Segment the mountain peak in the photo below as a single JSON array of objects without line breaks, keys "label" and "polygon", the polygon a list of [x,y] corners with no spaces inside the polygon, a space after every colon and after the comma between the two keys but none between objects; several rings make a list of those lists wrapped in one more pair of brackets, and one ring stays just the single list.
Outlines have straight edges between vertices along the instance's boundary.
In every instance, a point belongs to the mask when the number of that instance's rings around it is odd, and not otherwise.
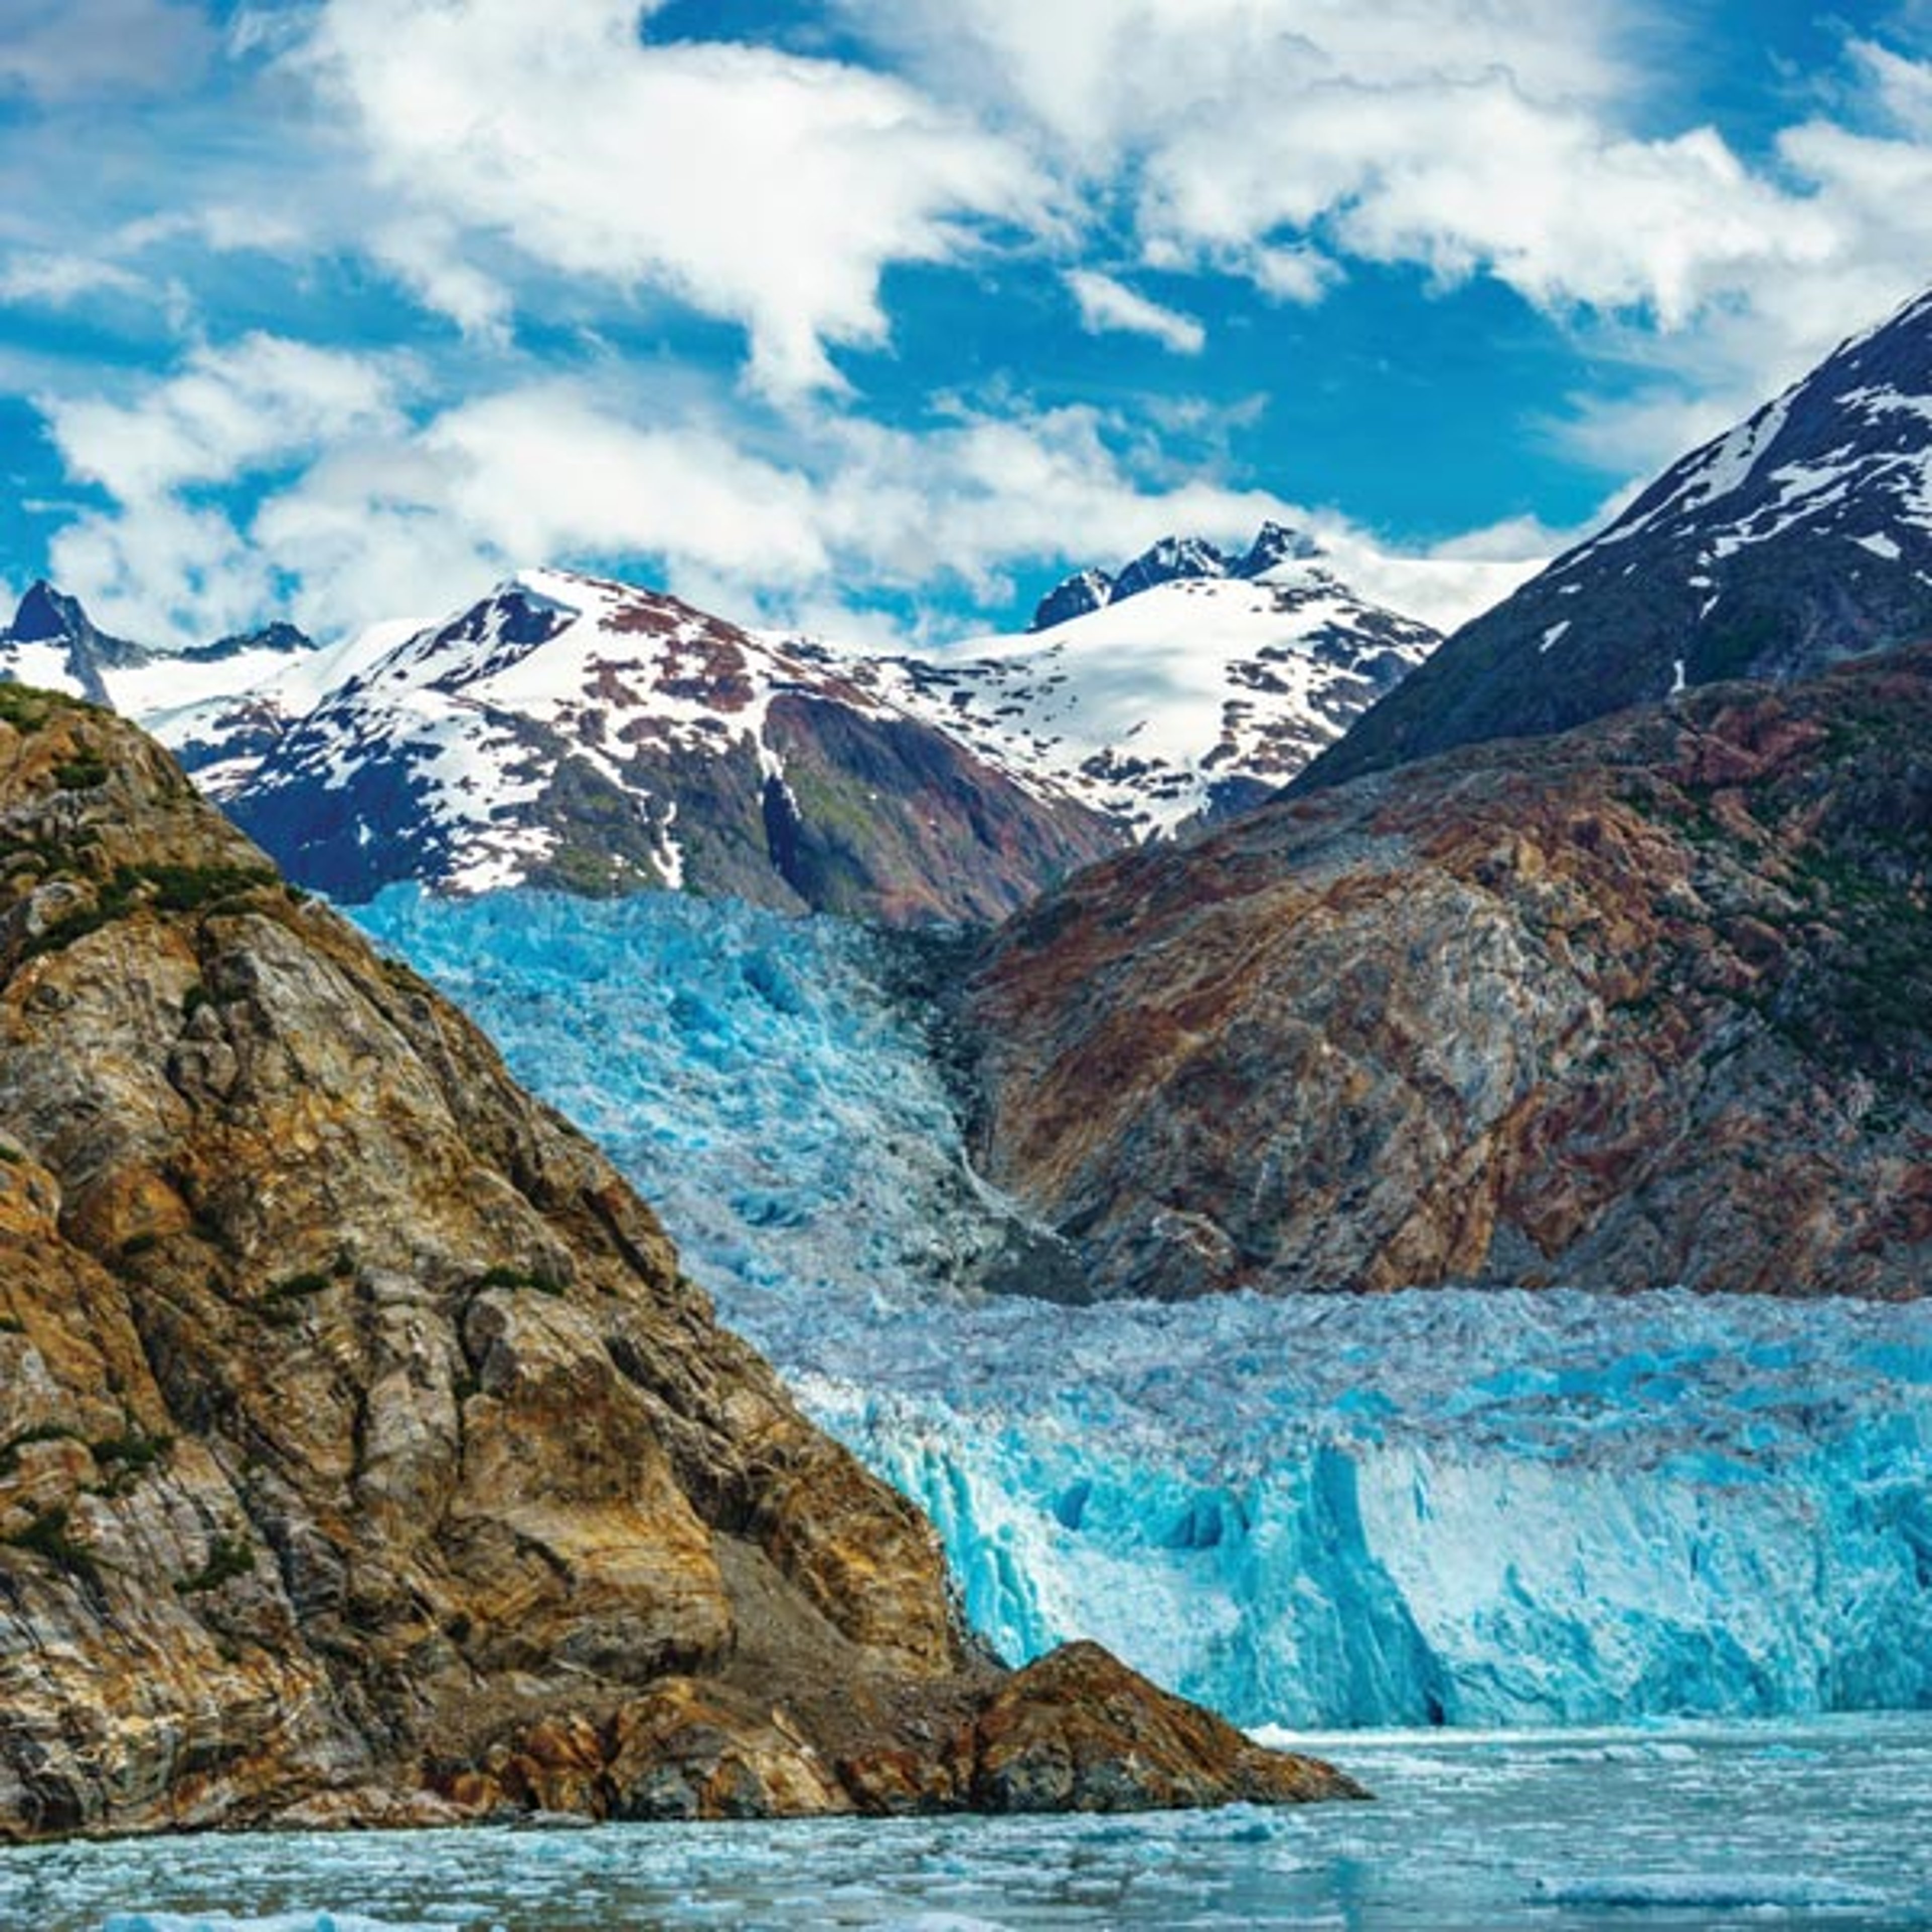
[{"label": "mountain peak", "polygon": [[1840,347],[1810,374],[1739,423],[1670,466],[1616,518],[1452,638],[1421,674],[1381,703],[1306,776],[1307,784],[1336,782],[1472,742],[1547,734],[1701,685],[1739,678],[1778,682],[1811,676],[1844,658],[1912,644],[1932,634],[1932,296],[1925,296]]},{"label": "mountain peak", "polygon": [[1230,574],[1252,580],[1285,563],[1307,562],[1324,556],[1322,547],[1306,532],[1270,520],[1264,522],[1245,556],[1232,568]]},{"label": "mountain peak", "polygon": [[98,705],[110,705],[112,700],[103,675],[106,670],[139,667],[149,662],[152,654],[139,645],[100,631],[90,620],[78,599],[59,591],[44,578],[37,580],[23,595],[11,626],[0,634],[0,646],[6,647],[10,656],[0,661],[0,679],[55,686]]},{"label": "mountain peak", "polygon": [[1028,628],[1033,632],[1044,631],[1104,607],[1113,599],[1115,586],[1114,577],[1106,571],[1090,568],[1073,574],[1054,586],[1037,604]]},{"label": "mountain peak", "polygon": [[1117,575],[1092,566],[1070,575],[1054,587],[1037,604],[1028,628],[1034,632],[1046,631],[1168,582],[1216,580],[1229,578],[1259,580],[1285,564],[1309,562],[1325,554],[1318,543],[1305,532],[1270,519],[1264,522],[1246,550],[1237,556],[1199,535],[1165,535],[1126,565]]},{"label": "mountain peak", "polygon": [[1112,601],[1118,601],[1165,582],[1181,580],[1217,579],[1230,574],[1229,560],[1214,544],[1199,536],[1165,536],[1127,565],[1114,582]]},{"label": "mountain peak", "polygon": [[7,636],[14,643],[35,643],[80,639],[93,629],[79,601],[60,592],[44,578],[36,580],[22,596]]}]

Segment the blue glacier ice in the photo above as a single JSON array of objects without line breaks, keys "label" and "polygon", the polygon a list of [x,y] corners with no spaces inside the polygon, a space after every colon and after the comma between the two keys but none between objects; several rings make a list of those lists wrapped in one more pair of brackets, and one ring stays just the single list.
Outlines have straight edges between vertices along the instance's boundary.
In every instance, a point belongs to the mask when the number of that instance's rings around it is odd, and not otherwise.
[{"label": "blue glacier ice", "polygon": [[1932,1310],[1642,1294],[1442,1293],[1075,1308],[977,1295],[970,1285],[1017,1214],[970,1174],[954,1109],[918,1021],[890,993],[884,943],[861,929],[666,896],[602,904],[526,893],[441,902],[403,888],[358,912],[374,935],[450,991],[495,1035],[517,1074],[599,1138],[658,1208],[724,1314],[772,1356],[812,1413],[927,1509],[944,1538],[976,1626],[1015,1660],[1092,1634],[1160,1679],[1251,1724],[1498,1726],[1932,1706]]}]

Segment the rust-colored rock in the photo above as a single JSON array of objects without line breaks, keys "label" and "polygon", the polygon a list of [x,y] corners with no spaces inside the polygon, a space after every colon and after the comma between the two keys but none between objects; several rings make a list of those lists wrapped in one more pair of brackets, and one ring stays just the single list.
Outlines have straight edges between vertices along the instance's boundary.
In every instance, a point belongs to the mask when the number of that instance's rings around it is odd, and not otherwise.
[{"label": "rust-colored rock", "polygon": [[1146,850],[1084,873],[995,936],[966,1002],[980,1041],[984,1163],[1062,1233],[1095,1294],[1391,1288],[1450,1282],[1916,1296],[1932,1287],[1927,1176],[1932,1138],[1932,648],[1918,648],[1783,688],[1717,686],[1552,740],[1475,748],[1390,776],[1278,802],[1195,844]]},{"label": "rust-colored rock", "polygon": [[962,1639],[930,1526],[800,1415],[760,1358],[718,1326],[650,1212],[580,1136],[518,1090],[482,1036],[419,981],[282,883],[154,747],[100,712],[0,686],[0,1838],[207,1826],[434,1823],[513,1808],[597,1816],[722,1816],[968,1803],[952,1753],[960,1725],[1006,1678]]}]

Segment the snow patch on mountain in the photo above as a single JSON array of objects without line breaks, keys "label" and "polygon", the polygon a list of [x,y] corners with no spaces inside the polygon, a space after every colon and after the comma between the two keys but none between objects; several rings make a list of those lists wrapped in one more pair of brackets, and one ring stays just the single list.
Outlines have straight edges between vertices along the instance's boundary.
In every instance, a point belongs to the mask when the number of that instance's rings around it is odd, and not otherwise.
[{"label": "snow patch on mountain", "polygon": [[918,657],[881,658],[853,667],[852,675],[904,707],[968,738],[982,754],[1028,783],[1051,783],[1144,837],[1256,802],[1291,777],[1428,656],[1439,638],[1430,627],[1364,601],[1350,590],[1306,536],[1268,524],[1244,556],[1234,560],[1199,538],[1164,538],[1114,579],[1090,572],[1061,586],[1040,607],[1042,616],[1082,603],[1100,584],[1112,586],[1104,599],[1026,634],[988,637]]},{"label": "snow patch on mountain", "polygon": [[895,701],[856,659],[827,645],[745,631],[664,594],[562,570],[526,569],[442,624],[422,628],[337,686],[282,736],[227,802],[232,814],[304,884],[356,899],[406,877],[460,892],[527,881],[598,893],[660,887],[734,895],[794,910],[826,907],[896,922],[1001,917],[1064,872],[1116,848],[1124,835],[1053,781],[980,760],[970,738]]}]

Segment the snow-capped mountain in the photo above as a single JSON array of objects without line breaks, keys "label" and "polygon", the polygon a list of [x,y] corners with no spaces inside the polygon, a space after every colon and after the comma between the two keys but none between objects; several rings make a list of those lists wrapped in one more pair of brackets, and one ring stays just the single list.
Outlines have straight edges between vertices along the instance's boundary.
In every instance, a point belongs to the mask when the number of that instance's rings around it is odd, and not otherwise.
[{"label": "snow-capped mountain", "polygon": [[1084,572],[1048,593],[1026,634],[985,638],[920,657],[884,658],[853,668],[855,679],[968,740],[979,752],[1030,782],[1049,782],[1143,836],[1247,807],[1278,788],[1420,664],[1439,640],[1436,631],[1355,596],[1304,536],[1269,524],[1244,555],[1232,558],[1198,538],[1166,538],[1115,574]]},{"label": "snow-capped mountain", "polygon": [[444,622],[385,625],[325,651],[286,625],[174,656],[100,638],[74,603],[40,586],[29,596],[19,674],[88,694],[142,722],[298,880],[352,900],[404,878],[460,892],[528,881],[599,893],[661,886],[894,920],[1000,917],[1070,869],[1130,842],[1248,806],[1276,788],[1426,656],[1437,634],[1353,596],[1304,536],[1270,524],[1238,556],[1194,538],[1166,538],[1118,573],[1088,573],[1090,608],[1042,629],[914,653],[873,653],[817,639],[748,632],[658,593],[560,571],[527,571]]},{"label": "snow-capped mountain", "polygon": [[150,663],[153,655],[141,646],[98,630],[76,599],[62,594],[43,580],[34,582],[22,597],[12,622],[0,634],[0,680],[56,690],[102,705],[114,703],[108,681],[140,672]]},{"label": "snow-capped mountain", "polygon": [[[290,625],[278,624],[224,644],[233,646],[226,657],[207,660],[224,668],[206,680],[216,688],[200,696],[179,698],[151,711],[130,712],[174,752],[205,794],[220,802],[247,782],[287,732],[338,686],[422,627],[418,620],[381,622],[327,648],[316,646]],[[172,691],[182,691],[178,668],[168,680]],[[200,656],[168,660],[170,667],[182,666]]]},{"label": "snow-capped mountain", "polygon": [[227,802],[230,813],[299,880],[354,900],[406,878],[462,892],[526,882],[602,893],[661,886],[896,920],[998,917],[1035,895],[1049,880],[1120,843],[1118,828],[1049,784],[1024,784],[976,756],[968,745],[854,680],[836,654],[758,637],[665,596],[560,571],[527,571],[445,624],[420,631],[340,684],[286,734]]},{"label": "snow-capped mountain", "polygon": [[296,627],[280,622],[176,653],[158,651],[100,631],[78,601],[41,580],[29,587],[11,624],[0,634],[0,679],[60,692],[112,708],[160,737],[211,793],[219,794],[225,766],[252,764],[292,717],[307,710],[340,670],[340,652],[324,652]]},{"label": "snow-capped mountain", "polygon": [[1777,680],[1804,676],[1839,659],[1932,637],[1932,292],[1845,344],[1814,370],[1741,424],[1675,464],[1612,524],[1451,638],[1421,674],[1381,704],[1309,776],[1306,783],[1334,782],[1472,741],[1562,730],[1597,716],[1706,682],[1741,676]]}]

